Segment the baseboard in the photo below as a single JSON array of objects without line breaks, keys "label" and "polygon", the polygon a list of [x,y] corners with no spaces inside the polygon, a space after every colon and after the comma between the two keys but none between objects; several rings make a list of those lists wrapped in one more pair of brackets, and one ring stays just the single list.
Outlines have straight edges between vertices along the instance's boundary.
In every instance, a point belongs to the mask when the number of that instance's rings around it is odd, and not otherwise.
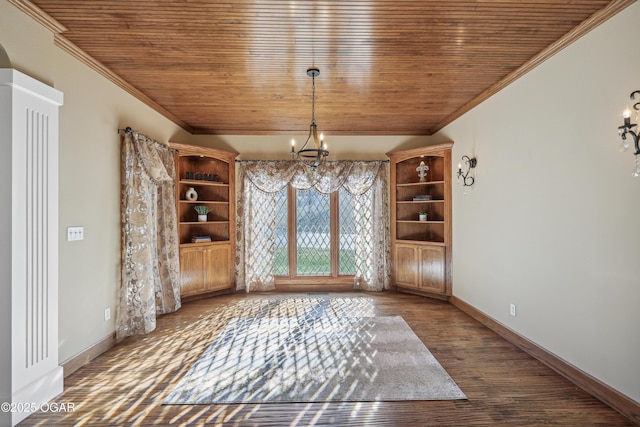
[{"label": "baseboard", "polygon": [[446,295],[416,288],[404,287],[400,286],[396,286],[396,291],[398,292],[405,293],[437,299],[445,301],[448,301],[449,297]]},{"label": "baseboard", "polygon": [[631,420],[640,426],[640,404],[564,360],[483,313],[459,298],[453,296],[449,298],[450,303],[499,335],[570,381],[574,384]]},{"label": "baseboard", "polygon": [[195,301],[208,298],[230,294],[235,293],[235,289],[231,288],[224,288],[219,290],[213,291],[191,296],[181,297],[181,302],[184,303]]},{"label": "baseboard", "polygon": [[[13,391],[11,396],[2,399],[3,405],[2,415],[0,413],[0,425],[7,425],[14,426],[31,415],[35,411],[29,408],[35,407],[39,408],[59,395],[63,392],[63,370],[60,366],[56,366],[46,373],[20,389]],[[6,410],[4,406],[9,406]]]},{"label": "baseboard", "polygon": [[333,284],[329,285],[313,284],[276,284],[275,292],[301,293],[316,292],[359,292],[360,290],[354,288],[353,282],[345,284]]},{"label": "baseboard", "polygon": [[87,364],[98,356],[105,352],[116,344],[116,335],[114,331],[113,333],[83,351],[61,363],[65,378],[82,367]]}]

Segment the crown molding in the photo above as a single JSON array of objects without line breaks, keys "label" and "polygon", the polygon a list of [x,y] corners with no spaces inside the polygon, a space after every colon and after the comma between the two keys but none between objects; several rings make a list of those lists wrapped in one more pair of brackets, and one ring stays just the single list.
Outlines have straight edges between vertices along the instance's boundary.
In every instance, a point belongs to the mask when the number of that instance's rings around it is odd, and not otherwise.
[{"label": "crown molding", "polygon": [[48,14],[32,3],[28,0],[7,0],[8,2],[39,23],[54,34],[54,45],[66,52],[139,100],[168,119],[188,132],[193,133],[193,128],[160,105],[141,91],[113,72],[101,63],[81,49],[61,34],[69,30]]},{"label": "crown molding", "polygon": [[428,134],[432,135],[500,91],[544,62],[603,23],[607,20],[635,2],[637,0],[613,0],[607,6],[595,13],[561,38],[547,47],[527,62],[494,85],[460,108],[437,124]]},{"label": "crown molding", "polygon": [[148,96],[115,73],[60,34],[54,34],[54,45],[66,52],[104,77],[136,98],[148,106],[164,116],[188,132],[193,133],[192,127],[167,110]]},{"label": "crown molding", "polygon": [[27,0],[7,0],[8,2],[43,26],[54,34],[59,34],[68,31],[67,28],[41,9],[29,1]]}]

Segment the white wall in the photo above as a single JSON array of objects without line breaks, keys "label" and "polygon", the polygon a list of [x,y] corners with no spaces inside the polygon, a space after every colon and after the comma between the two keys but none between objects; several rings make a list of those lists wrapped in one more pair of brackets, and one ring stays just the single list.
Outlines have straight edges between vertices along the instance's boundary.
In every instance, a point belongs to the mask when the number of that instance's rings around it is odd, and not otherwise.
[{"label": "white wall", "polygon": [[[55,46],[52,34],[4,0],[0,0],[0,43],[8,55],[13,67],[63,92],[66,104],[60,109],[60,131],[59,182],[60,186],[59,303],[59,360],[63,362],[110,335],[115,329],[116,294],[119,287],[120,241],[120,193],[119,138],[116,128],[130,126],[160,141],[175,139],[188,139],[188,134],[169,121]],[[66,230],[67,226],[84,226],[85,240],[77,242],[66,242]],[[112,319],[104,322],[104,309],[111,307]]]},{"label": "white wall", "polygon": [[[464,195],[461,186],[453,186],[453,289],[455,295],[517,332],[635,400],[640,401],[640,180],[631,176],[634,155],[618,151],[617,127],[622,123],[622,112],[632,91],[640,88],[640,58],[637,45],[637,24],[640,20],[640,4],[636,3],[439,132],[435,137],[454,140],[453,161],[456,166],[462,155],[476,155],[478,160],[475,189]],[[509,303],[517,304],[517,317],[509,316]]]}]

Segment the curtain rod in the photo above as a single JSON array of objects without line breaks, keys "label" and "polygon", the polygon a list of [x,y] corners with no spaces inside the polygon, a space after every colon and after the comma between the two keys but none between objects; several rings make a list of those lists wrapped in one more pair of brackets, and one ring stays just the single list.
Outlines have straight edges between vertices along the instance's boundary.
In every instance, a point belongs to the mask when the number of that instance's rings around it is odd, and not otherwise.
[{"label": "curtain rod", "polygon": [[[144,139],[148,142],[161,147],[175,153],[179,151],[171,147],[168,144],[157,141],[145,135],[139,133],[140,136],[144,137]],[[117,129],[118,135],[121,131],[131,135],[133,131],[131,127],[126,127],[123,129]]]}]

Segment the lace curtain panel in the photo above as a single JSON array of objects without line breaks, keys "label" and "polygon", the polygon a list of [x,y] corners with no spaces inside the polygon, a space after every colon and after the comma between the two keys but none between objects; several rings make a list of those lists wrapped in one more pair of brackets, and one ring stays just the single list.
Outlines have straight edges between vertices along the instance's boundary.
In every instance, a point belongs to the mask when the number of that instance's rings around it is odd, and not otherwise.
[{"label": "lace curtain panel", "polygon": [[354,197],[354,218],[356,225],[355,248],[355,264],[356,268],[354,288],[376,291],[388,288],[390,283],[389,254],[389,230],[387,162],[377,161],[342,161],[326,162],[315,170],[295,161],[244,161],[239,163],[238,174],[239,198],[237,206],[237,229],[236,278],[237,288],[249,292],[275,289],[274,262],[276,231],[276,193],[289,185],[298,190],[314,189],[323,194],[329,194],[342,188]]},{"label": "lace curtain panel", "polygon": [[155,329],[157,315],[175,311],[180,308],[179,255],[174,179],[175,171],[172,149],[135,131],[125,132],[122,146],[121,167],[123,180],[121,206],[122,276],[116,330],[117,338],[148,333]]}]

